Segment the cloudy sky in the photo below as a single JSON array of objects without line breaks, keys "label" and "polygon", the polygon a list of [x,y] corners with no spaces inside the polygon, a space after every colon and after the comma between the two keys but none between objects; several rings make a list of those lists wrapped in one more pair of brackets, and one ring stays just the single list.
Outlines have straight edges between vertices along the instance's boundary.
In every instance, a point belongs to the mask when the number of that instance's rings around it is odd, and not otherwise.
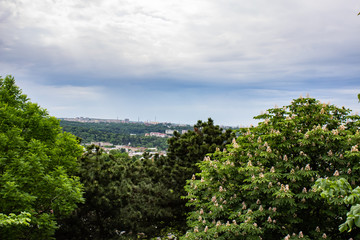
[{"label": "cloudy sky", "polygon": [[349,108],[356,112],[360,111],[357,95],[360,91],[360,16],[356,16],[360,9],[360,2],[356,0],[255,0],[249,1],[237,0],[32,0],[0,0],[0,76],[13,75],[17,83],[32,100],[48,110],[51,115],[58,117],[89,117],[154,121],[195,124],[197,120],[212,117],[217,125],[245,126],[256,123],[252,117],[271,107],[287,105],[294,99],[308,94],[322,101]]}]

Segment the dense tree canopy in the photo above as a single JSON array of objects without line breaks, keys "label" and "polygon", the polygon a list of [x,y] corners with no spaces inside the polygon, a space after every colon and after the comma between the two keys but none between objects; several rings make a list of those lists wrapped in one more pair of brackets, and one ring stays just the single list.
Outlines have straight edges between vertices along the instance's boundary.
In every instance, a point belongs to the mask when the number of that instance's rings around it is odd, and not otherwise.
[{"label": "dense tree canopy", "polygon": [[86,202],[79,207],[70,218],[64,220],[57,234],[57,239],[112,239],[123,238],[128,239],[142,237],[153,237],[166,236],[168,232],[186,230],[186,214],[188,210],[185,206],[186,201],[180,198],[185,194],[184,188],[187,178],[198,171],[196,163],[202,160],[206,154],[218,148],[222,148],[232,140],[231,131],[225,131],[214,125],[210,118],[208,122],[199,122],[195,125],[195,129],[184,134],[175,133],[175,137],[169,140],[169,156],[163,156],[144,154],[142,159],[130,159],[126,154],[113,151],[108,155],[96,146],[89,146],[86,153],[80,159],[80,165],[79,176],[84,186]]},{"label": "dense tree canopy", "polygon": [[102,149],[95,145],[87,146],[87,152],[81,157],[79,175],[84,186],[86,202],[80,206],[69,218],[62,221],[62,225],[57,234],[57,239],[136,239],[139,237],[159,236],[161,229],[168,224],[168,220],[173,219],[171,207],[167,204],[174,194],[169,191],[164,184],[165,180],[163,174],[162,161],[158,159],[154,160],[147,157],[140,159],[131,158],[125,153],[118,153],[114,151],[110,154],[105,153]]},{"label": "dense tree canopy", "polygon": [[76,203],[82,201],[82,187],[78,178],[71,176],[76,172],[77,164],[77,158],[82,154],[82,149],[72,134],[62,133],[58,119],[50,117],[46,111],[28,99],[15,84],[14,78],[8,76],[0,79],[0,212],[0,239],[49,239],[56,229],[56,220],[63,216],[68,214],[76,207]]},{"label": "dense tree canopy", "polygon": [[359,116],[350,116],[350,110],[323,103],[311,98],[300,98],[293,101],[288,107],[271,109],[256,118],[262,120],[257,127],[239,130],[237,138],[223,151],[216,151],[199,164],[201,172],[188,181],[187,189],[189,205],[195,208],[189,217],[188,224],[193,230],[188,231],[185,238],[192,239],[293,239],[301,238],[308,239],[347,239],[351,237],[359,237],[354,229],[351,233],[339,233],[338,226],[345,220],[348,209],[345,205],[340,205],[324,200],[313,186],[317,178],[326,178],[335,180],[341,177],[348,180],[352,186],[357,186],[359,182],[359,167],[360,154],[357,147],[360,142],[359,125]]},{"label": "dense tree canopy", "polygon": [[186,184],[186,180],[191,178],[191,176],[199,171],[197,164],[202,161],[206,154],[213,152],[218,148],[223,149],[227,144],[231,143],[232,138],[235,136],[231,129],[225,130],[217,125],[214,125],[214,121],[210,117],[207,122],[198,121],[194,126],[194,130],[183,134],[175,133],[173,138],[169,139],[168,155],[166,159],[165,166],[166,171],[164,173],[168,180],[166,184],[170,190],[176,194],[176,196],[171,203],[173,214],[175,216],[174,221],[178,223],[174,224],[179,226],[183,229],[186,224],[186,215],[190,208],[185,206],[186,201],[181,197],[186,195],[184,187]]}]

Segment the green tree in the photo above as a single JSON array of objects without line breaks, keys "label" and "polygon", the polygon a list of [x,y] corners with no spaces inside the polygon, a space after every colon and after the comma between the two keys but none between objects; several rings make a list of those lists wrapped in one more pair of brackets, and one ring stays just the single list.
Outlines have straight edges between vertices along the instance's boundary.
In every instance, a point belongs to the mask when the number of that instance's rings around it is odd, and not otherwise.
[{"label": "green tree", "polygon": [[142,237],[152,237],[159,236],[161,229],[168,224],[166,220],[172,218],[171,206],[168,206],[169,198],[171,192],[163,185],[164,179],[162,167],[162,162],[157,155],[156,159],[151,159],[149,154],[145,154],[143,159],[131,159],[126,153],[122,153],[118,151],[113,151],[109,154],[105,153],[100,147],[93,145],[87,147],[86,153],[81,157],[79,175],[84,186],[86,202],[80,205],[78,209],[69,218],[64,220],[61,227],[56,234],[57,239],[116,239],[121,238],[130,239],[134,239]]},{"label": "green tree", "polygon": [[322,197],[326,199],[333,204],[345,204],[351,207],[349,211],[346,215],[347,217],[345,222],[339,226],[339,231],[342,232],[346,231],[351,232],[354,226],[360,227],[360,187],[358,186],[353,189],[349,182],[345,178],[341,178],[334,180],[319,178],[315,184],[315,188],[320,192]]},{"label": "green tree", "polygon": [[222,150],[227,144],[231,143],[232,138],[235,136],[231,129],[225,130],[217,125],[214,125],[214,122],[210,117],[207,122],[198,121],[194,126],[194,130],[181,134],[177,132],[174,133],[174,137],[169,139],[169,145],[167,157],[164,161],[164,175],[167,180],[165,184],[171,193],[173,193],[172,198],[168,204],[171,206],[173,219],[168,221],[170,226],[184,231],[186,226],[186,217],[191,208],[185,206],[186,200],[181,198],[187,194],[184,188],[187,179],[191,178],[192,175],[199,172],[200,170],[197,165],[197,163],[201,162],[208,153],[214,152],[217,148]]},{"label": "green tree", "polygon": [[183,237],[187,239],[293,239],[301,238],[308,239],[347,239],[351,236],[358,237],[356,232],[339,234],[338,227],[342,222],[347,212],[346,206],[334,204],[323,199],[312,187],[316,179],[321,178],[335,179],[339,177],[346,178],[354,187],[359,184],[359,165],[360,155],[358,151],[358,145],[360,141],[359,126],[359,116],[350,116],[350,110],[322,103],[312,98],[300,98],[293,101],[289,106],[271,109],[256,118],[263,121],[259,123],[257,127],[242,129],[237,133],[238,137],[227,147],[226,151],[217,151],[207,157],[199,165],[201,172],[188,181],[187,188],[189,205],[194,208],[188,219],[188,226],[192,229]]},{"label": "green tree", "polygon": [[[85,187],[85,193],[86,203],[79,206],[78,210],[74,212],[73,216],[65,221],[57,233],[57,239],[114,239],[122,237],[127,238],[166,236],[168,231],[174,233],[184,228],[186,215],[185,200],[180,199],[185,193],[183,188],[186,183],[186,179],[198,170],[195,163],[201,161],[207,152],[215,151],[216,147],[222,147],[231,141],[231,131],[224,131],[210,120],[204,123],[200,121],[195,126],[195,130],[182,135],[176,133],[174,139],[169,141],[170,147],[168,157],[156,155],[151,157],[149,153],[145,153],[141,159],[132,159],[117,151],[113,151],[109,154],[104,153],[99,147],[89,146],[87,152],[81,157],[79,175]],[[187,155],[181,154],[187,151]]]},{"label": "green tree", "polygon": [[80,204],[70,217],[62,221],[60,229],[56,232],[56,239],[115,239],[121,231],[128,231],[128,227],[123,224],[123,218],[127,216],[122,214],[122,210],[127,203],[131,185],[126,175],[127,163],[130,159],[119,158],[115,158],[105,153],[99,146],[92,145],[87,147],[86,153],[79,158],[80,166],[78,174],[84,186],[84,196],[86,200],[84,204]]},{"label": "green tree", "polygon": [[49,239],[53,234],[57,226],[56,220],[70,213],[82,199],[82,187],[78,178],[73,177],[77,167],[77,158],[82,154],[82,149],[72,134],[62,133],[58,119],[50,117],[46,111],[30,101],[15,84],[14,78],[7,75],[4,79],[0,77],[0,212],[0,239]]},{"label": "green tree", "polygon": [[[321,196],[331,203],[336,204],[342,204],[350,207],[349,212],[345,215],[348,215],[345,222],[339,226],[339,231],[342,232],[346,231],[351,232],[354,227],[360,227],[360,188],[358,185],[354,190],[350,183],[344,178],[339,178],[334,180],[319,178],[316,182],[314,186],[317,190],[317,191],[321,193]],[[360,94],[358,94],[359,103],[360,101]],[[355,151],[356,153],[356,149],[352,149]]]}]

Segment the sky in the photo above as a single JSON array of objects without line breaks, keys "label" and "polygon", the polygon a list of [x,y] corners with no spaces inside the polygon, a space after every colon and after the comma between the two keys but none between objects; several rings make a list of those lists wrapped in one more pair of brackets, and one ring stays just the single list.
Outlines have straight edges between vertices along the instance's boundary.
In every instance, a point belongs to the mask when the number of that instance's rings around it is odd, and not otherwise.
[{"label": "sky", "polygon": [[360,15],[360,2],[356,0],[271,0],[222,0],[22,0],[0,0],[0,76],[13,75],[17,84],[32,101],[47,109],[50,115],[58,117],[86,117],[112,119],[123,119],[194,124],[199,120],[206,121],[210,116],[217,125],[236,126],[248,126],[257,122],[252,118],[273,107],[289,105],[294,98],[309,96],[324,102],[352,109],[355,114],[360,111],[357,95],[360,91]]}]

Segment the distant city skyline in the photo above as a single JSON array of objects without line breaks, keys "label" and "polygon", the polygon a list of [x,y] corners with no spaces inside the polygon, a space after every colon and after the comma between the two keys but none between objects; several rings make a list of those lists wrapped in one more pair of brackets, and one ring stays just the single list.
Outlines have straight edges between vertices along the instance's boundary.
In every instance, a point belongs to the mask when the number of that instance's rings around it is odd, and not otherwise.
[{"label": "distant city skyline", "polygon": [[[96,123],[97,122],[120,123],[132,123],[153,124],[170,124],[176,126],[192,126],[196,124],[196,122],[194,123],[179,123],[168,121],[159,122],[157,121],[147,121],[149,120],[143,121],[139,119],[137,120],[127,119],[129,118],[121,119],[114,119],[94,118],[85,117],[65,118],[59,117],[58,119],[66,121],[88,122]],[[252,124],[248,125],[224,125],[216,123],[214,123],[214,124],[224,128],[230,128],[247,127],[251,127]],[[202,121],[208,121],[208,119],[204,120]]]},{"label": "distant city skyline", "polygon": [[17,84],[30,99],[48,110],[49,114],[59,118],[73,118],[79,116],[108,119],[123,119],[194,124],[199,120],[206,121],[210,116],[216,125],[233,126],[247,126],[258,123],[253,117],[275,106],[289,105],[292,100],[307,94],[324,102],[352,109],[356,113],[360,112],[357,96],[360,91],[360,33],[359,0],[350,0],[345,2],[336,0],[268,1],[264,0],[242,1],[235,0],[223,1],[210,0],[204,1],[145,0],[71,1],[35,0],[31,1],[16,0],[12,1],[0,1],[0,76],[13,75]]}]

